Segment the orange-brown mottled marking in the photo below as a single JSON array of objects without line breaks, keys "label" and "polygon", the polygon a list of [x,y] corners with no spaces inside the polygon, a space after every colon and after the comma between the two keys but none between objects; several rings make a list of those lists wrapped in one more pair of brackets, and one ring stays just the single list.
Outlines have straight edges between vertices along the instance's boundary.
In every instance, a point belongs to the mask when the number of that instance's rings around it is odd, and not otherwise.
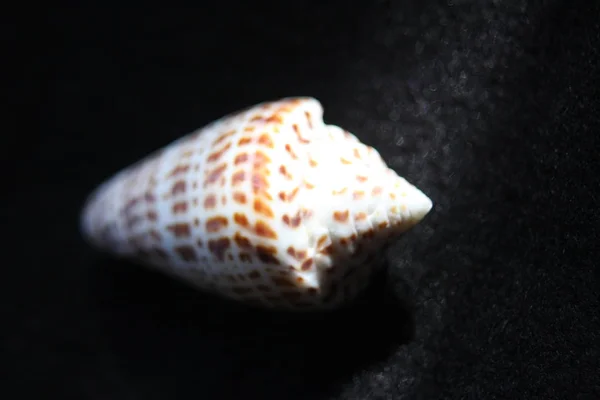
[{"label": "orange-brown mottled marking", "polygon": [[249,226],[249,222],[247,218],[244,214],[240,213],[234,213],[234,222],[239,225],[244,227],[248,227]]},{"label": "orange-brown mottled marking", "polygon": [[327,241],[328,237],[327,235],[322,235],[318,240],[317,245],[317,249],[321,249]]},{"label": "orange-brown mottled marking", "polygon": [[181,155],[182,158],[190,158],[194,154],[194,150],[186,150],[182,152]]},{"label": "orange-brown mottled marking", "polygon": [[301,209],[299,213],[304,221],[309,219],[313,216],[313,212],[311,209],[301,208]]},{"label": "orange-brown mottled marking", "polygon": [[256,248],[257,256],[262,262],[266,264],[270,264],[279,265],[280,263],[276,257],[277,253],[277,248],[273,246],[258,245]]},{"label": "orange-brown mottled marking", "polygon": [[286,201],[291,202],[292,202],[298,193],[300,188],[298,187],[297,187],[293,189],[292,192],[287,194],[286,197]]},{"label": "orange-brown mottled marking", "polygon": [[221,203],[222,205],[226,205],[227,203],[227,196],[223,195],[221,198]]},{"label": "orange-brown mottled marking", "polygon": [[298,227],[301,223],[302,222],[302,218],[300,212],[298,212],[295,216],[291,217],[288,215],[284,215],[282,218],[283,222],[287,225],[294,228]]},{"label": "orange-brown mottled marking", "polygon": [[252,175],[252,186],[254,194],[258,194],[264,192],[269,188],[269,184],[267,180],[261,173],[255,172]]},{"label": "orange-brown mottled marking", "polygon": [[372,195],[375,196],[379,195],[383,192],[383,188],[379,186],[375,186],[372,191]]},{"label": "orange-brown mottled marking", "polygon": [[180,181],[175,182],[172,187],[171,190],[171,194],[174,195],[178,194],[179,193],[185,193],[186,189],[186,182],[182,180],[178,180]]},{"label": "orange-brown mottled marking", "polygon": [[177,165],[170,173],[167,177],[168,178],[174,177],[181,174],[188,172],[190,168],[190,167],[189,163],[188,165]]},{"label": "orange-brown mottled marking", "polygon": [[246,197],[246,195],[242,192],[234,192],[233,195],[233,200],[241,204],[245,204],[247,200]]},{"label": "orange-brown mottled marking", "polygon": [[313,211],[310,209],[305,208],[301,208],[300,213],[304,221],[312,217],[313,215]]},{"label": "orange-brown mottled marking", "polygon": [[188,203],[184,201],[182,201],[174,204],[172,208],[172,212],[175,214],[181,213],[185,213],[187,211],[188,207]]},{"label": "orange-brown mottled marking", "polygon": [[287,170],[284,164],[279,167],[279,171],[286,179],[290,180],[293,178],[292,176]]},{"label": "orange-brown mottled marking", "polygon": [[175,224],[171,224],[166,227],[170,232],[172,232],[175,237],[188,237],[191,235],[191,231],[190,227],[188,223],[173,223]]},{"label": "orange-brown mottled marking", "polygon": [[358,200],[364,197],[365,196],[365,192],[363,191],[356,191],[354,192],[353,193],[353,198],[354,200]]},{"label": "orange-brown mottled marking", "polygon": [[297,159],[299,158],[297,156],[292,149],[292,148],[290,144],[286,144],[285,146],[285,150],[289,153],[292,158],[296,160]]},{"label": "orange-brown mottled marking", "polygon": [[270,123],[279,123],[279,124],[283,123],[283,120],[281,116],[277,114],[273,114],[266,119],[265,122]]},{"label": "orange-brown mottled marking", "polygon": [[240,232],[236,232],[234,235],[234,240],[238,247],[243,248],[248,248],[252,247],[252,246],[249,239],[241,234]]},{"label": "orange-brown mottled marking", "polygon": [[359,150],[356,148],[353,149],[353,153],[355,157],[355,158],[360,159],[361,159],[361,156]]},{"label": "orange-brown mottled marking", "polygon": [[308,123],[309,128],[312,129],[313,129],[311,114],[307,111],[304,112],[304,113]]},{"label": "orange-brown mottled marking", "polygon": [[253,162],[253,168],[257,170],[264,168],[270,163],[271,163],[271,159],[263,152],[259,150],[255,152]]},{"label": "orange-brown mottled marking", "polygon": [[293,247],[291,246],[287,248],[287,253],[292,257],[299,261],[306,259],[308,253],[304,250],[297,250]]},{"label": "orange-brown mottled marking", "polygon": [[252,138],[250,137],[242,137],[238,142],[238,146],[242,146],[250,144],[252,142]]},{"label": "orange-brown mottled marking", "polygon": [[308,258],[310,259],[306,259],[301,265],[301,269],[302,271],[306,271],[310,270],[314,262],[312,258]]},{"label": "orange-brown mottled marking", "polygon": [[241,184],[244,182],[245,178],[245,173],[243,170],[239,170],[234,173],[232,177],[232,186],[236,186]]},{"label": "orange-brown mottled marking", "polygon": [[345,187],[339,190],[333,190],[332,193],[334,195],[341,195],[345,193],[346,193],[347,189],[347,187]]},{"label": "orange-brown mottled marking", "polygon": [[268,133],[264,133],[259,137],[258,142],[259,144],[265,146],[269,148],[273,148],[274,146],[273,142],[271,138]]},{"label": "orange-brown mottled marking", "polygon": [[310,167],[317,167],[318,165],[318,164],[315,160],[311,158],[310,160],[309,158],[309,163]]},{"label": "orange-brown mottled marking", "polygon": [[341,163],[347,165],[352,164],[352,162],[342,157],[340,159]]},{"label": "orange-brown mottled marking", "polygon": [[211,194],[207,195],[204,201],[203,205],[205,209],[212,209],[216,207],[217,200],[215,195],[214,194]]},{"label": "orange-brown mottled marking", "polygon": [[220,134],[218,138],[213,142],[213,146],[217,146],[218,145],[229,137],[235,134],[236,132],[236,130],[230,130]]},{"label": "orange-brown mottled marking", "polygon": [[249,157],[248,153],[241,153],[237,155],[234,160],[234,165],[238,165],[248,161]]},{"label": "orange-brown mottled marking", "polygon": [[355,217],[356,221],[362,221],[367,219],[367,214],[363,212],[358,212],[356,216]]},{"label": "orange-brown mottled marking", "polygon": [[274,214],[272,210],[269,206],[269,205],[264,202],[259,198],[255,198],[253,205],[254,211],[268,218],[273,218]]},{"label": "orange-brown mottled marking", "polygon": [[206,231],[209,232],[213,233],[218,232],[222,229],[228,226],[228,219],[225,217],[221,216],[217,216],[209,219],[205,222]]},{"label": "orange-brown mottled marking", "polygon": [[368,179],[368,177],[359,175],[357,175],[356,178],[359,182],[366,182]]},{"label": "orange-brown mottled marking", "polygon": [[293,124],[293,129],[300,143],[305,144],[306,144],[310,143],[310,140],[306,139],[301,135],[300,130],[297,124]]},{"label": "orange-brown mottled marking", "polygon": [[303,184],[305,188],[310,190],[315,188],[315,185],[305,180],[303,180]]},{"label": "orange-brown mottled marking", "polygon": [[245,132],[252,132],[254,131],[256,127],[254,126],[246,126],[244,129]]},{"label": "orange-brown mottled marking", "polygon": [[375,231],[372,229],[370,229],[363,233],[363,237],[369,239],[373,238],[375,235]]},{"label": "orange-brown mottled marking", "polygon": [[227,144],[220,149],[216,151],[208,156],[207,161],[209,163],[217,162],[223,155],[232,145],[232,144],[233,143],[229,142]]},{"label": "orange-brown mottled marking", "polygon": [[347,221],[349,217],[349,212],[350,211],[346,210],[342,212],[339,211],[335,211],[333,215],[335,220],[339,222],[347,222]]},{"label": "orange-brown mottled marking", "polygon": [[174,249],[175,251],[184,261],[189,262],[196,261],[197,259],[196,253],[193,247],[186,245],[182,246],[179,246]]},{"label": "orange-brown mottled marking", "polygon": [[277,236],[278,237],[276,233],[268,224],[263,221],[259,220],[255,224],[254,230],[257,235],[263,237],[271,239],[277,239]]},{"label": "orange-brown mottled marking", "polygon": [[222,176],[227,167],[227,163],[222,163],[222,164],[207,172],[207,174],[206,178],[204,182],[204,186],[205,188],[212,184],[216,183]]},{"label": "orange-brown mottled marking", "polygon": [[209,250],[218,260],[223,261],[225,260],[225,255],[231,244],[229,238],[224,237],[217,239],[209,240],[208,245]]},{"label": "orange-brown mottled marking", "polygon": [[329,245],[323,249],[321,251],[322,254],[329,255],[333,254],[335,251],[333,244],[331,244]]}]

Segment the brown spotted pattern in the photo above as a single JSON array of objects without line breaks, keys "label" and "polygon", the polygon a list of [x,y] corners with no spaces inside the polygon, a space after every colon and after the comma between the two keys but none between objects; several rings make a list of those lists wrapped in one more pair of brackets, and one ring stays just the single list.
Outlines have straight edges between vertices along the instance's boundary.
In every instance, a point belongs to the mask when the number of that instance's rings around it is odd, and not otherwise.
[{"label": "brown spotted pattern", "polygon": [[392,239],[418,223],[431,209],[432,203],[422,192],[389,169],[376,150],[362,143],[349,132],[323,122],[321,104],[313,98],[286,98],[278,101],[262,103],[222,118],[178,140],[107,180],[90,196],[82,214],[82,230],[91,244],[110,253],[135,260],[183,280],[201,289],[261,306],[303,310],[336,307],[356,296],[366,286],[384,247]]}]

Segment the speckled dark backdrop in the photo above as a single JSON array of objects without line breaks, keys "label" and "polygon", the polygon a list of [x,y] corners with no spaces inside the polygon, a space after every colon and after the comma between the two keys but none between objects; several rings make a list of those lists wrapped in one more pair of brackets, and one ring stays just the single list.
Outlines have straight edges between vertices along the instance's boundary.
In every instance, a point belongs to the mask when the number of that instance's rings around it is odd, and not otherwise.
[{"label": "speckled dark backdrop", "polygon": [[[597,1],[515,1],[406,0],[347,2],[216,2],[185,10],[76,8],[48,11],[33,7],[17,28],[14,72],[8,84],[11,104],[18,106],[17,130],[6,129],[3,163],[8,169],[2,210],[3,232],[15,238],[4,253],[14,252],[14,261],[5,261],[0,285],[2,389],[5,399],[439,399],[591,399],[600,397],[599,358],[598,212],[600,139],[600,7]],[[326,122],[342,125],[379,150],[392,167],[430,195],[436,206],[427,219],[390,249],[390,270],[359,303],[338,314],[300,317],[259,313],[219,302],[150,272],[100,256],[84,244],[78,235],[77,216],[84,197],[99,181],[151,151],[221,115],[259,101],[294,95],[312,95],[324,103]],[[5,25],[9,40],[14,25]]]}]

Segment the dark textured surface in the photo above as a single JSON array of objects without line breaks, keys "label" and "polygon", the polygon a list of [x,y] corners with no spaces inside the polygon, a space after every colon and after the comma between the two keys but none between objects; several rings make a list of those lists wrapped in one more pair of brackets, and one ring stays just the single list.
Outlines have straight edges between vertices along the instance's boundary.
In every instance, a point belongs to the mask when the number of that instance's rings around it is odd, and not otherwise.
[{"label": "dark textured surface", "polygon": [[[10,102],[23,107],[14,140],[24,142],[24,151],[11,144],[3,147],[3,162],[10,167],[2,215],[5,233],[15,238],[13,261],[6,261],[1,285],[2,345],[0,388],[23,392],[3,398],[145,399],[230,398],[293,399],[590,399],[600,397],[598,281],[597,269],[599,224],[597,162],[600,152],[600,8],[597,1],[407,1],[392,1],[283,3],[274,9],[255,1],[242,5],[226,2],[192,11],[129,11],[75,10],[40,13],[23,20]],[[359,304],[335,315],[296,317],[258,313],[216,301],[147,271],[100,256],[80,241],[77,216],[85,195],[104,178],[151,151],[221,115],[256,102],[291,95],[312,95],[323,101],[326,121],[344,126],[378,149],[391,166],[430,195],[436,206],[428,218],[390,250],[389,292],[381,296],[381,283]],[[41,135],[20,135],[29,126]]]}]

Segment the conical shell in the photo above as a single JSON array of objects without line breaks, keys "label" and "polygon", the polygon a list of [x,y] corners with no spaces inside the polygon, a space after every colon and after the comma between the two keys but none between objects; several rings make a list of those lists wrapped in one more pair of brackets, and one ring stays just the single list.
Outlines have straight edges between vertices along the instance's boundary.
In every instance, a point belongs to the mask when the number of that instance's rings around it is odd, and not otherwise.
[{"label": "conical shell", "polygon": [[312,98],[286,98],[278,101],[262,103],[222,118],[174,142],[109,179],[90,196],[82,213],[82,230],[87,240],[99,249],[154,267],[167,274],[180,278],[198,288],[230,298],[268,307],[295,309],[321,309],[334,308],[353,298],[366,286],[374,268],[373,260],[388,242],[419,222],[431,209],[432,201],[418,189],[389,169],[376,150],[362,143],[353,135],[339,127],[324,124],[322,104]]}]

